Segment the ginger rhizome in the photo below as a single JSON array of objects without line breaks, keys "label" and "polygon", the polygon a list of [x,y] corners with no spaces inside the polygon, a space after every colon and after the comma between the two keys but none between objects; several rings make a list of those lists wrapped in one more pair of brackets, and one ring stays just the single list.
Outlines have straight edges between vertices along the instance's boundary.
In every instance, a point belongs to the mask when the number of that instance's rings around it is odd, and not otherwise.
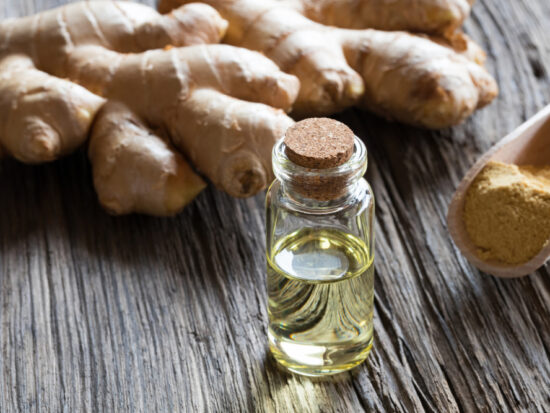
[{"label": "ginger rhizome", "polygon": [[[112,213],[140,212],[161,215],[176,213],[204,187],[204,183],[191,169],[179,152],[183,153],[196,168],[220,188],[235,196],[249,196],[264,188],[271,180],[270,150],[273,144],[294,121],[286,115],[298,94],[299,82],[294,76],[284,73],[270,60],[259,53],[218,43],[225,33],[227,22],[212,8],[204,4],[189,4],[163,16],[143,5],[123,2],[99,1],[76,3],[28,17],[0,22],[0,152],[30,163],[50,161],[69,153],[90,138],[89,151],[95,186],[101,203]],[[95,125],[90,137],[90,130],[95,118]]]},{"label": "ginger rhizome", "polygon": [[[297,116],[330,114],[357,104],[387,118],[430,128],[439,128],[457,124],[497,95],[496,83],[483,67],[485,54],[477,45],[457,30],[470,10],[472,0],[394,0],[390,1],[320,0],[212,0],[181,6],[188,0],[162,0],[158,8],[169,13],[162,15],[145,6],[133,3],[105,1],[75,3],[28,17],[0,22],[0,156],[11,156],[28,163],[49,162],[69,153],[89,140],[89,156],[93,170],[94,184],[102,205],[115,214],[138,212],[161,215],[176,213],[204,187],[204,182],[185,161],[230,195],[241,197],[255,194],[271,181],[271,147],[295,121],[285,114],[292,110]],[[402,31],[381,31],[377,29],[413,31],[424,34],[415,35]],[[228,45],[217,45],[223,38]]]},{"label": "ginger rhizome", "polygon": [[[385,13],[393,8],[388,3],[404,5],[404,0],[389,2],[373,1],[380,6],[366,13],[352,13],[356,4],[364,4],[368,9],[370,2],[352,2],[348,0],[315,2],[309,1],[203,0],[219,11],[230,23],[224,41],[232,45],[259,51],[274,61],[282,70],[299,78],[301,83],[300,91],[292,112],[299,116],[331,114],[356,104],[387,118],[428,128],[443,128],[460,123],[477,109],[491,102],[497,93],[496,83],[483,67],[484,55],[480,48],[460,33],[449,33],[469,12],[469,3],[464,1],[419,1],[400,11],[393,21]],[[408,21],[406,16],[419,16],[413,28],[430,33],[448,32],[447,37],[430,38],[399,31],[353,30],[326,26],[307,19],[298,10],[321,21],[352,27],[366,27],[379,17],[383,28],[411,28],[399,20]],[[448,24],[430,24],[441,13],[430,11],[435,4],[452,14],[457,10],[458,17],[450,19]],[[166,11],[189,0],[162,0],[158,9]]]}]

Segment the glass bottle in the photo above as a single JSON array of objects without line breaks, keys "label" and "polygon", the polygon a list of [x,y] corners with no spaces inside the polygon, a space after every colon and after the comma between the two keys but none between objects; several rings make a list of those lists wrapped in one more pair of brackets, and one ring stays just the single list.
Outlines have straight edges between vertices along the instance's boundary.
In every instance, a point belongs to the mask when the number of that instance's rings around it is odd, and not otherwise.
[{"label": "glass bottle", "polygon": [[324,169],[307,168],[290,160],[284,137],[277,142],[272,153],[273,170],[276,178],[267,192],[266,200],[268,313],[269,317],[268,337],[270,350],[278,362],[292,372],[312,376],[335,374],[355,367],[366,359],[372,346],[373,329],[374,237],[373,223],[374,211],[374,198],[370,186],[363,177],[367,167],[367,151],[362,141],[353,135],[353,151],[350,158],[341,165]]}]

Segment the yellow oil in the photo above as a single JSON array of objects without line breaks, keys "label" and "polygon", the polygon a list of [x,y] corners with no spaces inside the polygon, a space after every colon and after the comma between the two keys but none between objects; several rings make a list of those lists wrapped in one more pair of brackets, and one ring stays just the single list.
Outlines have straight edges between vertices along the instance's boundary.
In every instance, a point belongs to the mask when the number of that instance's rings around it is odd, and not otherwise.
[{"label": "yellow oil", "polygon": [[315,376],[338,373],[353,368],[366,359],[372,346],[373,326],[373,295],[374,273],[373,258],[365,241],[353,235],[332,229],[304,228],[289,235],[276,243],[267,257],[267,276],[269,327],[268,333],[270,349],[276,360],[289,370],[301,374]]}]

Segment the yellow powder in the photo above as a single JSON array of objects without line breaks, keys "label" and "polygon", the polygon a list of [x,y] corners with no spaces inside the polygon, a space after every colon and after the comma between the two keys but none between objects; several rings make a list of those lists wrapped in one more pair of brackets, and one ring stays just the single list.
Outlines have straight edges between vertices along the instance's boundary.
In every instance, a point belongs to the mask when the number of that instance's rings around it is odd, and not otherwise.
[{"label": "yellow powder", "polygon": [[467,231],[471,239],[478,249],[478,256],[484,260],[497,260],[509,264],[521,264],[533,258],[546,244],[550,236],[550,167],[519,166],[490,161],[474,180],[467,193],[464,210],[464,219]]}]

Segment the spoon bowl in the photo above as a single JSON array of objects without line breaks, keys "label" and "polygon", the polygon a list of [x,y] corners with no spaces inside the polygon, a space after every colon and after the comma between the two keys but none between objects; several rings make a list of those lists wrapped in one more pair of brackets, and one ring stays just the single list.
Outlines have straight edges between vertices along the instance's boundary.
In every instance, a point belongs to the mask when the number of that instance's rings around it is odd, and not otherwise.
[{"label": "spoon bowl", "polygon": [[546,166],[550,165],[550,105],[548,105],[496,144],[483,155],[466,174],[456,190],[449,206],[447,217],[447,223],[449,231],[453,240],[461,252],[471,263],[484,272],[500,277],[509,278],[518,277],[530,274],[543,265],[550,256],[550,242],[532,259],[520,265],[510,265],[494,260],[486,261],[479,258],[476,253],[476,247],[472,242],[467,232],[463,218],[463,212],[466,194],[472,182],[489,161],[499,161],[504,163],[522,165]]}]

